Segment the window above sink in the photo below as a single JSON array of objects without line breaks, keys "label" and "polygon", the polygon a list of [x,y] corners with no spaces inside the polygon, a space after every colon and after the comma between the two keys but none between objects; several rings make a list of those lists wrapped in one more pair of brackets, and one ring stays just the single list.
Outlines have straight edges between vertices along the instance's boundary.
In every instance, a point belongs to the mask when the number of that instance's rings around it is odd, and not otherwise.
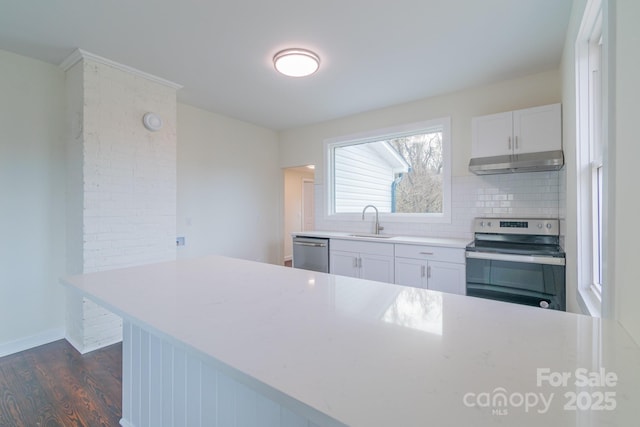
[{"label": "window above sink", "polygon": [[381,218],[388,221],[450,222],[451,186],[451,119],[447,117],[335,138],[326,141],[324,146],[326,191],[325,195],[326,219],[347,220],[358,220],[365,205],[373,204],[379,209]]}]

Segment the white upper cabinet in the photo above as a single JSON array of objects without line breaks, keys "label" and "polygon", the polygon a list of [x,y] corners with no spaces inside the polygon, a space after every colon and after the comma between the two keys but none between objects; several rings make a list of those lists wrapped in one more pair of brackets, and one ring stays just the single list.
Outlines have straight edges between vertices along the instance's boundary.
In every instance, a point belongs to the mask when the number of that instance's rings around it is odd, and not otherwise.
[{"label": "white upper cabinet", "polygon": [[550,151],[561,150],[561,104],[555,104],[472,118],[472,158]]},{"label": "white upper cabinet", "polygon": [[512,139],[513,137],[512,112],[507,112],[472,118],[472,158],[481,157],[490,157],[508,154],[512,154]]}]

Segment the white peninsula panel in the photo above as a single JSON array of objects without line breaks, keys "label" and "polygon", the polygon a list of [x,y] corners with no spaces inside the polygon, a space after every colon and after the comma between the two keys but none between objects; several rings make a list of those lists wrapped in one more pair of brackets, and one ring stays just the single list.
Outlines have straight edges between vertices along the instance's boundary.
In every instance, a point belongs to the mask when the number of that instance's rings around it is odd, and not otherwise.
[{"label": "white peninsula panel", "polygon": [[[186,426],[193,427],[218,426],[239,427],[244,426],[277,427],[301,427],[342,426],[344,425],[328,418],[276,391],[261,387],[223,366],[192,350],[125,320],[123,331],[123,417],[120,423],[123,427],[151,426],[156,427]],[[319,420],[320,424],[313,423],[309,417]]]}]

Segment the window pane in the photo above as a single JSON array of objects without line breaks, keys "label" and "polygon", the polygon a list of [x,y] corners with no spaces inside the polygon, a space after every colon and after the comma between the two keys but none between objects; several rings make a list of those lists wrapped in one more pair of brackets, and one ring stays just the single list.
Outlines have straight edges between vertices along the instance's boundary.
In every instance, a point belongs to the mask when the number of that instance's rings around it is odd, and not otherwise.
[{"label": "window pane", "polygon": [[335,213],[361,212],[366,204],[374,204],[380,212],[411,213],[443,213],[443,138],[441,129],[436,129],[429,132],[377,141],[348,145],[336,146],[333,151],[334,179],[334,207]]},{"label": "window pane", "polygon": [[443,157],[442,132],[431,133],[396,139],[391,142],[394,147],[410,165],[409,173],[396,174],[396,185],[394,190],[395,198],[395,212],[406,213],[442,213]]},{"label": "window pane", "polygon": [[603,280],[602,270],[603,258],[603,220],[602,216],[603,212],[603,167],[599,166],[596,170],[597,178],[597,182],[595,198],[597,204],[595,209],[597,214],[596,217],[597,224],[596,225],[596,246],[594,250],[596,254],[595,267],[596,270],[594,276],[598,285],[602,286]]}]

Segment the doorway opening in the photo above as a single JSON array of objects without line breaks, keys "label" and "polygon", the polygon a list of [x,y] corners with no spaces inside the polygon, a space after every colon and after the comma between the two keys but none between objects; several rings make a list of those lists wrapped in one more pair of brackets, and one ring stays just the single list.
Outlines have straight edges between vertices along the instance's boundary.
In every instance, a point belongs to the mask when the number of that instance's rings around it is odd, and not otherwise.
[{"label": "doorway opening", "polygon": [[315,182],[314,165],[307,165],[303,166],[286,168],[283,169],[284,173],[284,232],[283,239],[284,257],[283,264],[291,266],[293,251],[291,234],[296,232],[305,231],[313,231],[315,228],[315,219],[314,184]]}]

